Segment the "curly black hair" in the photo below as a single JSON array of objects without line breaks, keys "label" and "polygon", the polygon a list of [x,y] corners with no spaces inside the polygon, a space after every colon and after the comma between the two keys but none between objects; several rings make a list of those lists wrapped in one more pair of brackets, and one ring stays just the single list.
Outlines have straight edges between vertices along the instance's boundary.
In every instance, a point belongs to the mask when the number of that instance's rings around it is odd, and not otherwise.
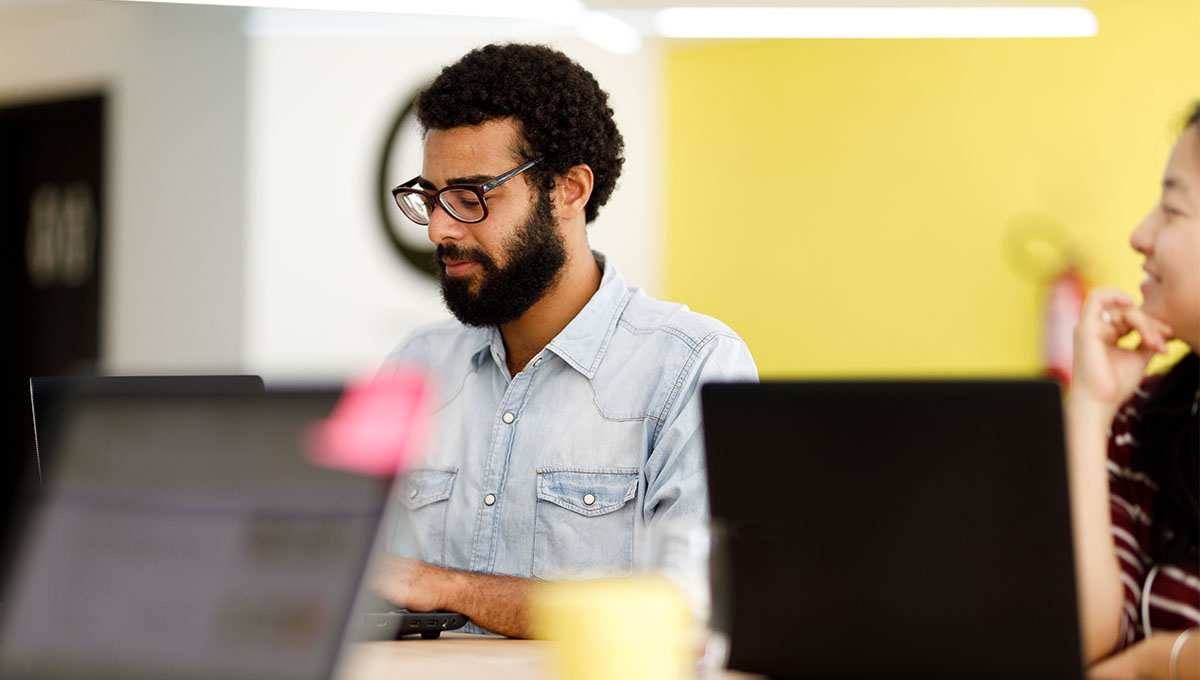
[{"label": "curly black hair", "polygon": [[544,160],[525,174],[544,193],[552,189],[556,179],[577,164],[588,164],[594,175],[593,189],[585,210],[585,221],[591,223],[613,192],[623,164],[623,139],[614,121],[607,93],[602,90],[592,74],[562,53],[545,46],[521,44],[492,44],[472,50],[457,62],[443,69],[436,79],[418,95],[415,105],[416,117],[425,130],[443,130],[510,117],[517,121],[524,145],[514,152],[525,161],[544,156]]}]

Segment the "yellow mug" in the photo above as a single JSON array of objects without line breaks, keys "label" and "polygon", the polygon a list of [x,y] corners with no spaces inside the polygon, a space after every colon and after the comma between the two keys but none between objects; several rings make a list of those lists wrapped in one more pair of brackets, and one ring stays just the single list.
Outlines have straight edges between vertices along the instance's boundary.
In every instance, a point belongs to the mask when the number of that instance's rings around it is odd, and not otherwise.
[{"label": "yellow mug", "polygon": [[534,591],[531,605],[536,637],[552,641],[557,676],[566,680],[601,680],[624,679],[682,680],[695,675],[695,652],[692,636],[692,623],[686,600],[677,587],[663,577],[647,575],[620,579],[543,583]]}]

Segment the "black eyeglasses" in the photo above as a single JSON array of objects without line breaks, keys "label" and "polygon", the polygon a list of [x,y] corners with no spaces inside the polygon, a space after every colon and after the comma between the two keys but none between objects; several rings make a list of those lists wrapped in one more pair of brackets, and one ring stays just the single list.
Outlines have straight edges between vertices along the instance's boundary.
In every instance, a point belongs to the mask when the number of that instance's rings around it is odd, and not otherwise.
[{"label": "black eyeglasses", "polygon": [[477,184],[453,184],[431,193],[423,189],[415,188],[420,176],[392,189],[391,192],[397,204],[406,217],[423,227],[428,225],[435,206],[441,206],[452,218],[465,223],[479,223],[488,217],[488,211],[485,194],[537,164],[543,159],[539,157],[485,182]]}]

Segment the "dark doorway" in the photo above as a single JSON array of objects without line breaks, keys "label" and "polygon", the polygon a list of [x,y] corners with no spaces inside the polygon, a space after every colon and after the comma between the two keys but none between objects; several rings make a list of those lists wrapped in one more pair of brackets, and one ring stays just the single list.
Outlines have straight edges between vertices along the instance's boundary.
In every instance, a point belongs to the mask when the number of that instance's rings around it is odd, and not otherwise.
[{"label": "dark doorway", "polygon": [[59,375],[95,365],[100,354],[101,268],[104,239],[104,155],[105,97],[88,96],[0,108],[0,226],[3,230],[7,304],[3,311],[15,348],[5,352],[3,378],[4,408],[0,462],[0,547],[6,551],[11,547],[13,520],[21,506],[22,486],[30,481],[34,466],[28,378],[39,375]]}]

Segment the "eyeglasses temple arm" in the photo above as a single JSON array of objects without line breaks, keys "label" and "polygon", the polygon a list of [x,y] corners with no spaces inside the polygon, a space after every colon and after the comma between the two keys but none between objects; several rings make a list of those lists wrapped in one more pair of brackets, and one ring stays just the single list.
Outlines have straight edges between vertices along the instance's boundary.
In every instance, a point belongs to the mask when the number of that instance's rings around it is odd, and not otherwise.
[{"label": "eyeglasses temple arm", "polygon": [[480,186],[481,190],[486,193],[535,165],[544,158],[540,157],[527,162],[512,170],[494,178]]}]

